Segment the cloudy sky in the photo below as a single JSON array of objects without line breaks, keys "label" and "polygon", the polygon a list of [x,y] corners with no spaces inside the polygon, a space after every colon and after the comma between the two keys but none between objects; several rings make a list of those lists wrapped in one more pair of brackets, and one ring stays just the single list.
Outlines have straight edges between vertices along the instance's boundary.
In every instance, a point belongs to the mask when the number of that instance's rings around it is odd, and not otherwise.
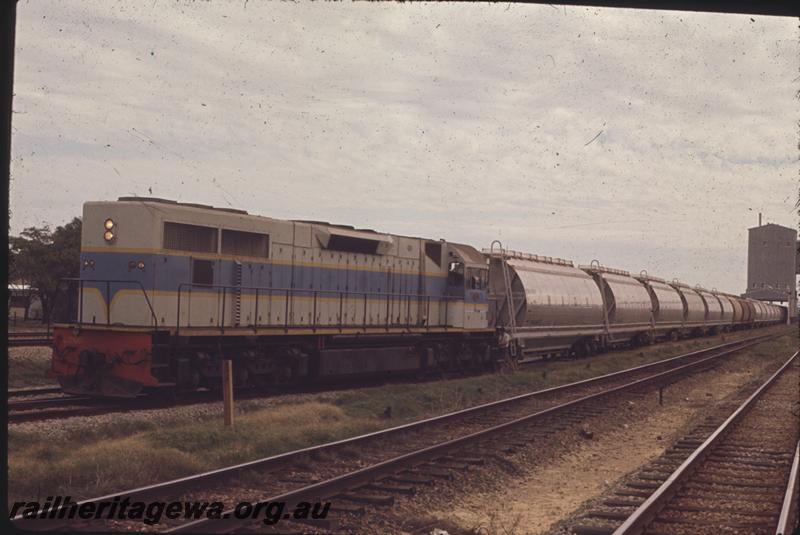
[{"label": "cloudy sky", "polygon": [[741,293],[746,285],[747,228],[756,225],[759,211],[767,221],[794,227],[798,182],[799,55],[797,19],[757,16],[512,4],[277,3],[212,1],[50,2],[19,2],[12,147],[11,234],[31,225],[60,224],[80,214],[82,202],[128,195],[151,196],[237,208],[275,217],[325,220],[397,233],[452,240],[486,248],[494,238],[515,249],[613,266]]}]

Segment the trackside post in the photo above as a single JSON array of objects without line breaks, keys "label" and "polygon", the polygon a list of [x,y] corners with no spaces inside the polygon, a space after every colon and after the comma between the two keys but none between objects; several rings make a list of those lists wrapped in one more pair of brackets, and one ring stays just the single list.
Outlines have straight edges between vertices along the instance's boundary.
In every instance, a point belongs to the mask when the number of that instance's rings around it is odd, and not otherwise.
[{"label": "trackside post", "polygon": [[221,361],[222,369],[222,380],[224,411],[224,423],[226,427],[232,427],[234,419],[233,383],[232,364],[232,360],[226,359]]}]

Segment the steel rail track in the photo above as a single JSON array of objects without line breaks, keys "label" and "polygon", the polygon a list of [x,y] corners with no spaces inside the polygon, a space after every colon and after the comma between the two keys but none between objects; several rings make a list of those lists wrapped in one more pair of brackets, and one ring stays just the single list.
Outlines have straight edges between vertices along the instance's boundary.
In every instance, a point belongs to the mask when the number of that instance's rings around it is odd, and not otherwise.
[{"label": "steel rail track", "polygon": [[67,395],[60,396],[41,398],[9,401],[8,408],[11,411],[27,411],[73,405],[71,404],[90,403],[95,399],[85,396],[72,396]]},{"label": "steel rail track", "polygon": [[29,399],[13,399],[8,401],[8,423],[19,423],[37,421],[75,416],[89,416],[118,411],[124,409],[118,404],[109,404],[88,396],[79,396],[66,395]]},{"label": "steel rail track", "polygon": [[27,411],[16,413],[10,413],[8,416],[9,423],[21,423],[41,421],[61,418],[95,416],[117,412],[121,412],[118,407],[98,406],[83,406],[60,409],[46,409],[39,411]]},{"label": "steel rail track", "polygon": [[62,388],[55,386],[52,387],[45,386],[41,387],[34,387],[26,388],[8,389],[8,398],[18,397],[33,396],[39,395],[59,393],[62,392]]},{"label": "steel rail track", "polygon": [[[655,492],[630,515],[613,533],[613,535],[638,535],[644,532],[666,505],[691,478],[700,465],[755,405],[778,379],[792,364],[798,356],[796,352],[732,414],[667,478]],[[784,501],[784,505],[788,499],[791,505],[791,494],[795,493],[794,485],[790,483]],[[796,452],[793,470],[795,481],[797,476],[797,454]],[[786,516],[788,522],[788,510]]]},{"label": "steel rail track", "polygon": [[7,333],[9,337],[19,337],[28,336],[30,337],[39,335],[49,336],[49,332],[47,330],[43,330],[39,329],[40,330],[18,331],[10,331]]},{"label": "steel rail track", "polygon": [[[314,496],[313,501],[324,495],[339,494],[344,490],[377,479],[383,473],[396,471],[407,465],[437,457],[482,438],[550,416],[558,412],[596,401],[620,392],[659,382],[672,382],[682,375],[710,365],[721,358],[779,335],[760,335],[691,352],[655,362],[564,385],[528,393],[430,418],[333,442],[317,445],[199,474],[82,501],[77,503],[109,501],[121,496],[140,501],[152,500],[209,485],[255,470],[266,470],[284,467],[292,460],[304,455],[327,452],[343,446],[353,446],[408,431],[414,431],[433,425],[437,426],[464,416],[485,412],[533,398],[567,391],[589,385],[601,384],[606,381],[624,379],[628,376],[644,372],[653,373],[642,378],[564,403],[464,436],[407,454],[309,486],[275,496],[265,501],[297,502],[308,496]],[[229,531],[236,528],[237,522],[197,521],[172,528],[176,531],[224,530]],[[34,522],[26,522],[19,514],[13,522],[28,529],[40,530],[69,525],[69,519],[38,519]],[[655,371],[666,366],[667,371]]]},{"label": "steel rail track", "polygon": [[795,452],[789,478],[785,492],[778,524],[775,535],[790,535],[794,529],[800,522],[800,516],[798,513],[798,502],[800,499],[800,489],[798,489],[798,468],[800,464],[800,441],[799,439]]},{"label": "steel rail track", "polygon": [[24,347],[47,346],[52,346],[52,338],[25,338],[23,339],[8,339],[8,347]]}]

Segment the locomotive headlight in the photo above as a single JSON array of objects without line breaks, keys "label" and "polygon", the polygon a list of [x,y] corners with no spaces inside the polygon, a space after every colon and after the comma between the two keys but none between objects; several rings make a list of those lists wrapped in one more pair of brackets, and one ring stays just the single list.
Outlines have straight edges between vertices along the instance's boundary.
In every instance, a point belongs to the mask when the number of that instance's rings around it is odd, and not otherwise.
[{"label": "locomotive headlight", "polygon": [[103,235],[105,241],[109,242],[113,240],[115,237],[114,233],[110,230],[106,230]]},{"label": "locomotive headlight", "polygon": [[104,224],[104,228],[109,231],[113,229],[115,224],[113,220],[110,218],[109,218],[105,220]]},{"label": "locomotive headlight", "polygon": [[145,269],[145,263],[143,261],[139,261],[137,265],[138,269],[143,270]]}]

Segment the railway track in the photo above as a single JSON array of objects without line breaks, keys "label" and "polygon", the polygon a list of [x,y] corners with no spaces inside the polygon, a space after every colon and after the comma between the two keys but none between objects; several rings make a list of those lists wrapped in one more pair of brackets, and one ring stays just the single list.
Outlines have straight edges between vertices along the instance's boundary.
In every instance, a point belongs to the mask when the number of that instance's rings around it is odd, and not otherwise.
[{"label": "railway track", "polygon": [[[365,505],[391,505],[394,493],[409,494],[437,479],[451,479],[454,472],[468,470],[470,466],[483,463],[489,456],[535,446],[536,441],[603,412],[605,405],[617,398],[653,390],[715,365],[729,355],[773,337],[764,335],[680,355],[673,358],[570,384],[521,395],[432,418],[335,442],[314,446],[192,476],[89,500],[93,502],[107,501],[119,495],[136,501],[181,499],[191,501],[218,500],[222,495],[258,503],[282,501],[291,507],[300,502],[333,501],[332,512],[342,515],[359,514]],[[205,519],[184,523],[168,521],[167,528],[177,532],[211,532],[232,531],[250,526],[265,528],[259,521],[230,519],[223,522]],[[87,528],[112,528],[101,520],[79,525],[66,520],[38,520],[30,523],[18,516],[14,522],[26,529]],[[242,491],[242,479],[258,480],[257,487]],[[332,523],[323,520],[316,527],[336,529]],[[324,464],[311,459],[327,459]]]},{"label": "railway track", "polygon": [[10,400],[8,405],[9,411],[28,411],[40,409],[45,409],[83,403],[89,403],[93,401],[91,397],[63,395],[65,396],[53,396],[40,398],[19,400]]},{"label": "railway track", "polygon": [[21,346],[47,346],[52,344],[52,337],[50,332],[46,331],[17,331],[17,332],[8,332],[8,347]]},{"label": "railway track", "polygon": [[62,418],[82,416],[95,416],[104,414],[161,409],[200,403],[219,402],[219,393],[207,391],[187,393],[182,399],[174,399],[143,395],[133,399],[107,399],[73,395],[54,396],[42,398],[28,399],[10,399],[8,403],[8,423],[14,423],[31,422]]},{"label": "railway track", "polygon": [[103,414],[125,409],[117,403],[111,404],[90,397],[65,395],[30,399],[12,399],[8,401],[8,423],[19,423],[77,416],[86,416]]},{"label": "railway track", "polygon": [[45,386],[41,387],[34,387],[24,388],[8,389],[8,398],[23,397],[29,397],[41,395],[59,393],[62,391],[61,387],[56,386],[50,387]]},{"label": "railway track", "polygon": [[797,524],[798,447],[800,408],[798,400],[798,352],[743,402],[734,402],[707,417],[705,422],[677,442],[660,458],[642,469],[610,498],[585,514],[570,531],[577,535],[627,535],[650,534],[668,535],[739,534],[755,535],[791,534]]}]

